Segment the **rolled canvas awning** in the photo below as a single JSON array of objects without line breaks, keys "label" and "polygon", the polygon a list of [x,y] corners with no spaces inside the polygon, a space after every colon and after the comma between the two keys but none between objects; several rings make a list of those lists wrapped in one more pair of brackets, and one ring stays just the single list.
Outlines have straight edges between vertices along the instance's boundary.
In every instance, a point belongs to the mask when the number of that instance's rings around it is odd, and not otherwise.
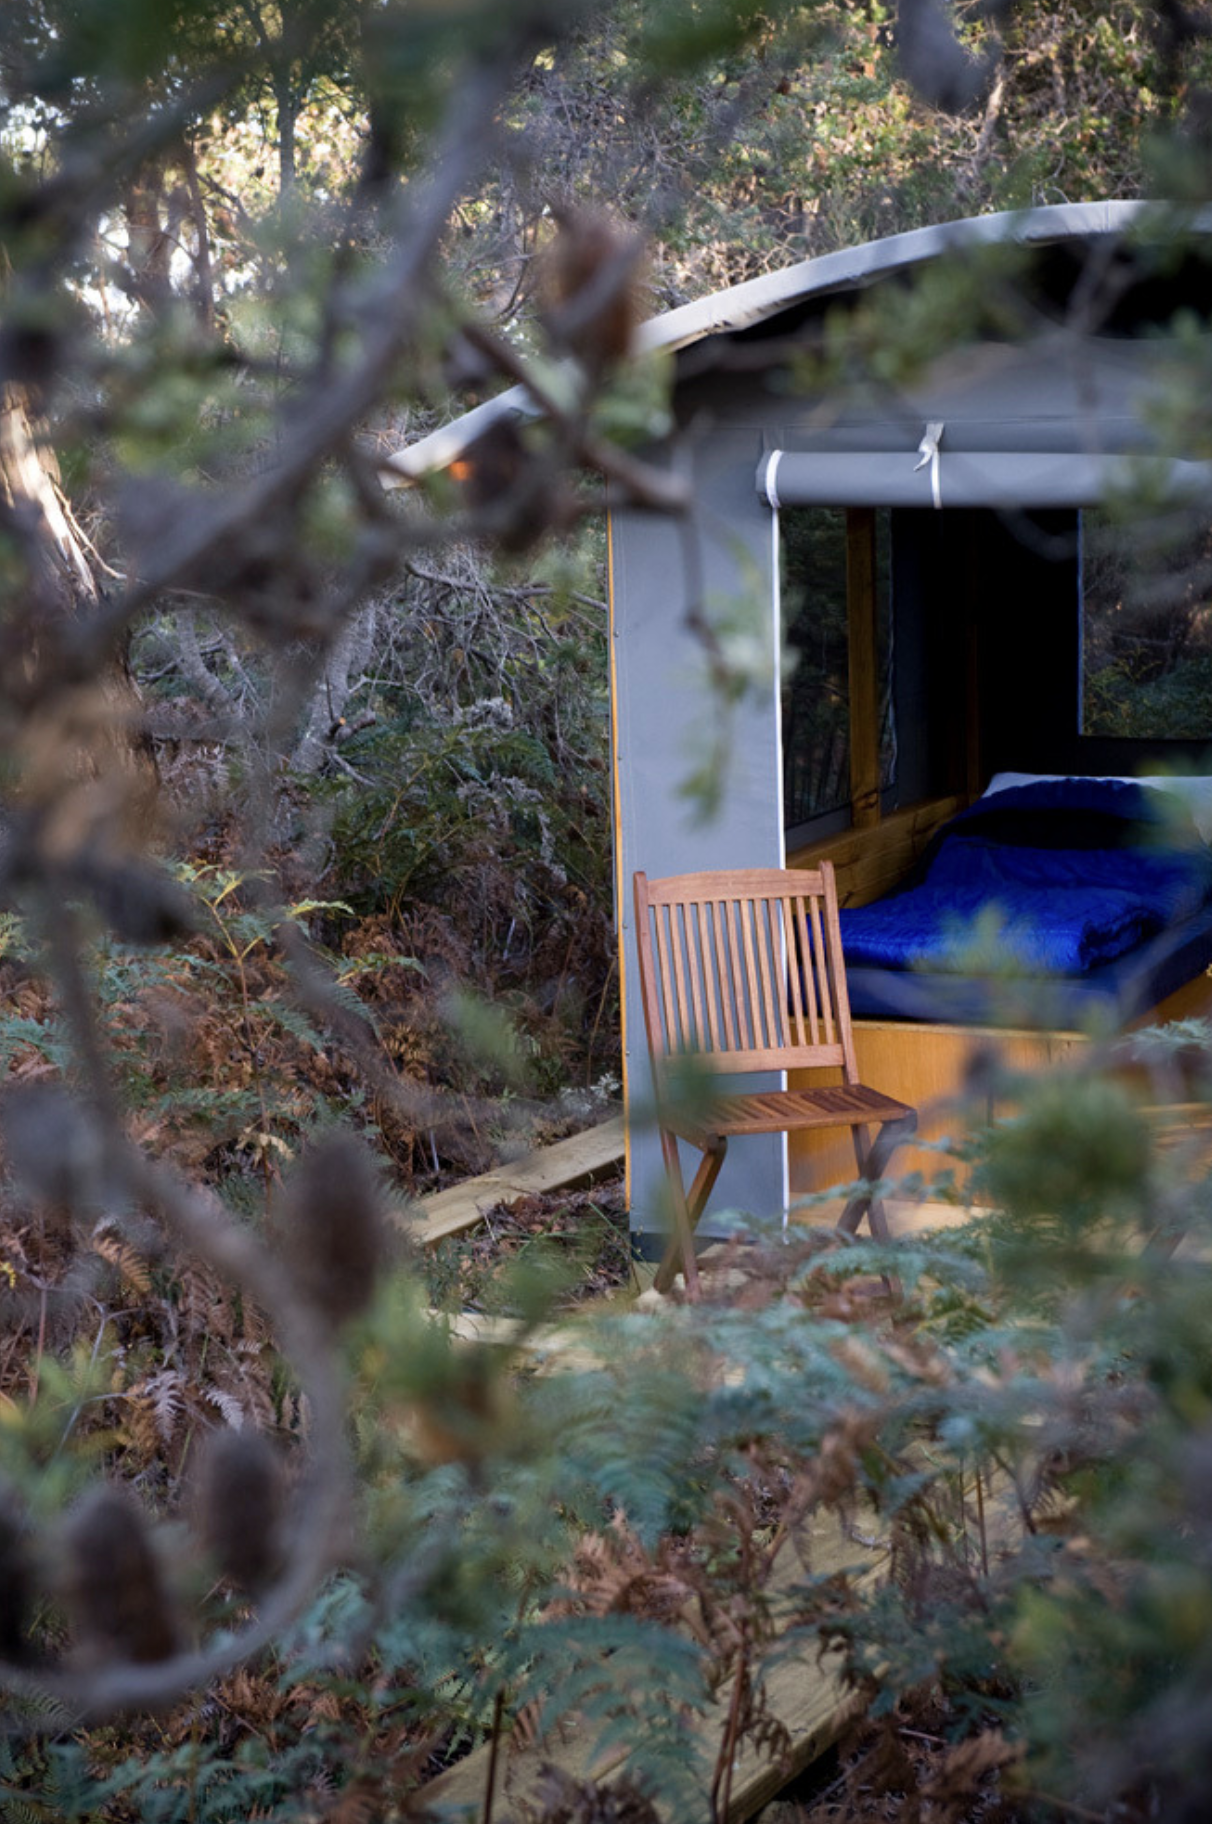
[{"label": "rolled canvas awning", "polygon": [[762,458],[757,475],[758,492],[775,508],[811,505],[946,508],[986,507],[1012,509],[1091,506],[1113,495],[1124,496],[1147,486],[1150,495],[1172,494],[1187,498],[1212,497],[1212,464],[1167,459],[1142,453],[1104,455],[1052,449],[948,449],[945,425],[929,424],[916,448],[856,450],[771,451]]}]

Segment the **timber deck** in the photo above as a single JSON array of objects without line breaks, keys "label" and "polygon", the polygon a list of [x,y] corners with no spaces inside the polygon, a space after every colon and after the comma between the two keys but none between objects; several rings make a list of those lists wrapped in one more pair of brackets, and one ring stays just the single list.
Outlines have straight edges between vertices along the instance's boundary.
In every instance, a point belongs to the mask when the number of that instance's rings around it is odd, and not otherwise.
[{"label": "timber deck", "polygon": [[[841,1682],[841,1650],[821,1655],[814,1639],[806,1633],[801,1651],[789,1652],[785,1633],[772,1650],[770,1668],[760,1669],[771,1720],[785,1728],[791,1746],[781,1759],[743,1742],[734,1760],[726,1824],[744,1824],[840,1739],[861,1709],[862,1699]],[[529,1813],[546,1767],[553,1766],[576,1780],[610,1784],[625,1777],[630,1750],[621,1745],[601,1756],[569,1725],[547,1739],[518,1747],[506,1741],[497,1752],[495,1770],[491,1745],[482,1746],[425,1786],[418,1796],[436,1824],[480,1824],[486,1819],[510,1820]],[[790,1621],[797,1588],[805,1579],[859,1566],[862,1580],[875,1577],[887,1559],[885,1546],[859,1541],[854,1528],[845,1533],[833,1515],[817,1515],[804,1536],[784,1549],[771,1589],[771,1618],[777,1624]],[[717,1758],[728,1724],[733,1685],[727,1681],[710,1707],[688,1730],[687,1753],[700,1770],[702,1804],[693,1815],[704,1820],[711,1815],[710,1788]],[[668,1824],[688,1824],[688,1819],[664,1814]]]}]

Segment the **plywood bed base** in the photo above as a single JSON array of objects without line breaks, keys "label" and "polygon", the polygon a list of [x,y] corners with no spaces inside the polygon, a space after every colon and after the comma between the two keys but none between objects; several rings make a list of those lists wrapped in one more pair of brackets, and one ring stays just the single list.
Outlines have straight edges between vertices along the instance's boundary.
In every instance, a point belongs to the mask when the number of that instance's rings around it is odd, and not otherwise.
[{"label": "plywood bed base", "polygon": [[[965,1174],[959,1163],[919,1144],[958,1133],[961,1119],[955,1102],[963,1096],[974,1058],[992,1054],[1011,1070],[1033,1072],[1064,1065],[1091,1042],[1084,1034],[1071,1031],[1033,1031],[901,1021],[855,1020],[853,1028],[858,1067],[863,1080],[878,1083],[884,1092],[918,1108],[918,1144],[904,1146],[897,1155],[897,1176],[918,1172],[931,1179],[948,1167],[962,1186]],[[792,1135],[789,1157],[791,1195],[802,1196],[848,1180],[854,1170],[851,1158],[830,1134]],[[1212,1014],[1212,980],[1202,973],[1132,1023],[1135,1027]]]}]

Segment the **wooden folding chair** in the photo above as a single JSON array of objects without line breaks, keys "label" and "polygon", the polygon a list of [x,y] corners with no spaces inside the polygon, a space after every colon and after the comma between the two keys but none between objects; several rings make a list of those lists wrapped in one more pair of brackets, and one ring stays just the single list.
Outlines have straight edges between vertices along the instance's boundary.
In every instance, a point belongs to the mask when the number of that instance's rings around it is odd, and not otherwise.
[{"label": "wooden folding chair", "polygon": [[[672,1204],[671,1238],[654,1282],[660,1291],[672,1284],[680,1255],[689,1291],[698,1288],[693,1232],[724,1162],[731,1137],[843,1126],[851,1129],[859,1175],[873,1186],[882,1176],[895,1149],[916,1130],[916,1110],[858,1081],[832,865],[825,861],[817,871],[750,870],[688,874],[652,881],[637,871],[634,881],[641,992],[653,1074],[660,1137]],[[670,1092],[669,1062],[685,1056],[727,1075],[840,1066],[844,1080],[839,1086],[721,1094],[703,1111],[681,1109]],[[872,1234],[885,1239],[888,1232],[882,1209],[868,1188],[850,1198],[837,1227],[855,1234],[866,1213]],[[677,1140],[685,1140],[703,1154],[688,1194],[684,1187]]]}]

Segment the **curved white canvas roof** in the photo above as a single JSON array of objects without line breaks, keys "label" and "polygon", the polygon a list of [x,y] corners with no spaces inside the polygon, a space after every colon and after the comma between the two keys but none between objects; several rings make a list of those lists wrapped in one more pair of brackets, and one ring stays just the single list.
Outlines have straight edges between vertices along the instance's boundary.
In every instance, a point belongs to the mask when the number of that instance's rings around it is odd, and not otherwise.
[{"label": "curved white canvas roof", "polygon": [[[979,216],[918,229],[811,258],[694,301],[646,321],[637,332],[636,352],[675,351],[710,336],[746,329],[816,295],[853,287],[945,254],[994,243],[1038,244],[1123,232],[1157,204],[1123,200],[1054,205]],[[385,487],[403,486],[454,462],[490,425],[504,417],[541,417],[541,408],[524,385],[515,386],[385,459],[380,468]]]}]

